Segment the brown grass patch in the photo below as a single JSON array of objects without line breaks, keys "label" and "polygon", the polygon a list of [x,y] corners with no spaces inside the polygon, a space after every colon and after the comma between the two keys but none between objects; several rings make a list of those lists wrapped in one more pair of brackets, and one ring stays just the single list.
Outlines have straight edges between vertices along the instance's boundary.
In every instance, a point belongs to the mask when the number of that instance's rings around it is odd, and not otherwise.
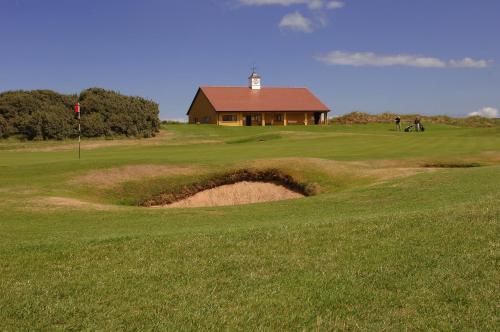
[{"label": "brown grass patch", "polygon": [[480,156],[481,160],[489,164],[500,164],[500,151],[486,151],[480,154]]},{"label": "brown grass patch", "polygon": [[32,200],[32,207],[43,208],[59,207],[64,208],[85,209],[89,209],[105,211],[114,210],[119,208],[114,205],[101,204],[97,203],[88,202],[76,199],[64,197],[40,197]]},{"label": "brown grass patch", "polygon": [[91,171],[83,175],[73,178],[70,182],[73,184],[80,184],[90,186],[94,186],[102,188],[109,188],[119,183],[144,178],[178,175],[187,175],[201,172],[201,167],[164,165],[128,165],[128,166],[99,170]]},{"label": "brown grass patch", "polygon": [[[163,145],[167,143],[166,139],[173,138],[174,133],[162,130],[155,137],[147,138],[117,138],[113,139],[97,138],[83,139],[81,143],[81,150],[91,150],[104,147],[123,146],[150,145]],[[64,151],[78,149],[78,143],[78,140],[59,142],[55,141],[33,142],[26,142],[14,144],[10,143],[11,149],[7,150],[18,151],[43,152]]]},{"label": "brown grass patch", "polygon": [[239,205],[246,204],[266,202],[301,198],[305,195],[293,191],[280,185],[272,183],[260,182],[253,182],[243,181],[234,184],[224,185],[211,189],[205,190],[197,193],[190,197],[164,206],[168,208],[206,207],[217,206]]}]

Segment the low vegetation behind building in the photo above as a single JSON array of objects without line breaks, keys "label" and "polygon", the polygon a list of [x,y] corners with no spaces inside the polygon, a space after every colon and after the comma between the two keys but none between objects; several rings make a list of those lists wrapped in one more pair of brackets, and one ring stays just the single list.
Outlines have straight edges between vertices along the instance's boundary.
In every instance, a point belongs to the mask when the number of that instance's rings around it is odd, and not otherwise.
[{"label": "low vegetation behind building", "polygon": [[[491,118],[487,118],[479,116],[473,116],[462,118],[456,118],[444,115],[428,116],[416,114],[403,114],[399,116],[403,124],[410,123],[412,124],[417,117],[424,123],[444,124],[465,127],[492,127],[500,125],[500,119]],[[393,113],[370,114],[361,112],[352,112],[347,114],[331,119],[329,124],[356,124],[379,123],[392,123],[398,115]]]}]

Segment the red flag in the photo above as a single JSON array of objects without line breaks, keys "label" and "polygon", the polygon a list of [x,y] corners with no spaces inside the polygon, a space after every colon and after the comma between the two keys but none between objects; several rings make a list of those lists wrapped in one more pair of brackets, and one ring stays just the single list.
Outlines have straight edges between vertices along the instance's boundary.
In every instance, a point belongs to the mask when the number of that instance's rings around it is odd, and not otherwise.
[{"label": "red flag", "polygon": [[75,105],[74,112],[75,110],[75,119],[80,119],[80,104],[77,102]]}]

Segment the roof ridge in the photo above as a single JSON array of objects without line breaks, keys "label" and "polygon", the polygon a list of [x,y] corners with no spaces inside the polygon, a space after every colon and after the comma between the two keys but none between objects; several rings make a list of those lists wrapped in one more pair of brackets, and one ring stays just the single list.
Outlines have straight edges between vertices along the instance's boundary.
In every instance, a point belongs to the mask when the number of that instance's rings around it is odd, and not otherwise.
[{"label": "roof ridge", "polygon": [[[252,89],[246,86],[215,86],[203,85],[198,87],[203,88],[236,88],[247,89],[251,90]],[[266,87],[261,87],[261,89],[305,89],[309,90],[309,88],[305,87],[296,87],[278,86],[274,86],[270,87],[268,86]]]}]

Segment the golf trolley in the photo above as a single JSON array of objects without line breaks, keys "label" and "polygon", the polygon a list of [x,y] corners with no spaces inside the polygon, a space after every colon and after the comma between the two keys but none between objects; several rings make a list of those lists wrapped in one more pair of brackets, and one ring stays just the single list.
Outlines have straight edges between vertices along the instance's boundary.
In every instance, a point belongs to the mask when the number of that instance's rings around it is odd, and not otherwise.
[{"label": "golf trolley", "polygon": [[[415,125],[410,125],[404,129],[404,132],[411,132],[415,130],[416,131],[415,127],[413,126]],[[424,132],[425,130],[424,126],[420,124],[419,128],[421,129],[418,131]]]}]

